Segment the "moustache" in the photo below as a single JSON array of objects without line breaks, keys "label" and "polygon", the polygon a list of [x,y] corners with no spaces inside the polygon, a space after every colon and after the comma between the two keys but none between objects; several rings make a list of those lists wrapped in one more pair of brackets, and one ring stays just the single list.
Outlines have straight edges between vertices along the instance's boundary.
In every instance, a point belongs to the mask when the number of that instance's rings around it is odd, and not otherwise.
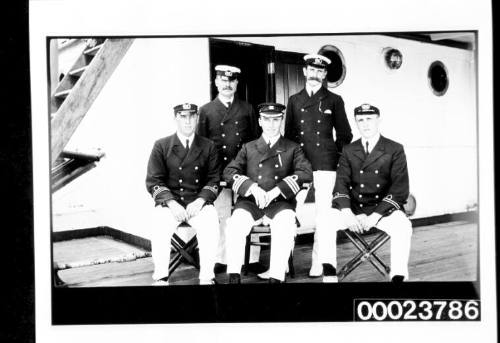
[{"label": "moustache", "polygon": [[223,90],[233,90],[233,88],[229,86],[228,87],[224,87]]},{"label": "moustache", "polygon": [[313,81],[322,82],[320,81],[322,80],[317,77],[308,77],[307,81],[308,80],[315,80]]}]

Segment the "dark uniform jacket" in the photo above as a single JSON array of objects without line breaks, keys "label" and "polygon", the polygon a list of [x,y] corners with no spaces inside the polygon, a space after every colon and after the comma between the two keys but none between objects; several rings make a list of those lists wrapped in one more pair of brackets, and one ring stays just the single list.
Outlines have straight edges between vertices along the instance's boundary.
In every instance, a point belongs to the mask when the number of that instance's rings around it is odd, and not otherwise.
[{"label": "dark uniform jacket", "polygon": [[214,141],[219,152],[221,164],[221,173],[224,168],[236,155],[243,144],[257,138],[260,134],[260,128],[258,125],[257,118],[251,105],[243,100],[240,100],[235,96],[230,107],[227,109],[217,96],[213,101],[202,106],[199,111],[199,121],[197,133]]},{"label": "dark uniform jacket", "polygon": [[208,203],[212,203],[216,199],[219,190],[220,174],[217,151],[214,143],[210,139],[195,135],[188,152],[177,137],[177,133],[156,141],[150,156],[147,169],[146,186],[148,191],[152,196],[155,202],[155,206],[161,205],[166,207],[166,202],[173,199],[185,206],[200,197]]},{"label": "dark uniform jacket", "polygon": [[341,209],[350,207],[355,215],[363,213],[368,215],[375,212],[385,216],[396,210],[404,210],[403,206],[409,194],[409,180],[405,153],[402,145],[380,135],[379,141],[367,157],[360,139],[346,146],[340,159],[333,194],[332,207]]},{"label": "dark uniform jacket", "polygon": [[[265,215],[270,218],[280,211],[286,209],[295,210],[295,196],[299,191],[303,183],[312,181],[312,171],[310,163],[305,157],[303,152],[298,144],[282,137],[270,148],[262,137],[251,142],[244,144],[236,157],[224,170],[223,178],[239,196],[234,209],[241,208],[248,210],[256,221]],[[266,208],[261,211],[257,206],[253,196],[245,197],[250,186],[255,183],[266,192],[277,186],[282,193]]]},{"label": "dark uniform jacket", "polygon": [[[300,144],[304,151],[306,156],[311,162],[313,170],[324,170],[335,171],[337,166],[339,155],[342,151],[343,146],[351,142],[352,138],[351,129],[345,113],[344,102],[340,96],[327,90],[325,87],[321,87],[311,98],[305,88],[298,93],[291,96],[288,101],[285,126],[285,137]],[[336,134],[336,141],[333,140],[332,130],[334,127]]]}]

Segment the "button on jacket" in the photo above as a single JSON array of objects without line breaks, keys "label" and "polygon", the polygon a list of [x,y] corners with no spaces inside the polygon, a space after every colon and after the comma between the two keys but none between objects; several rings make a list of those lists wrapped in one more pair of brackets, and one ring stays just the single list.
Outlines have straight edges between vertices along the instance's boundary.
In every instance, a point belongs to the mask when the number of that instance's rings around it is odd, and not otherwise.
[{"label": "button on jacket", "polygon": [[248,103],[235,97],[230,107],[228,109],[218,97],[201,107],[199,111],[199,122],[197,132],[200,136],[206,137],[214,141],[220,154],[221,170],[234,158],[243,144],[255,139],[260,135],[260,129],[258,125],[257,118],[251,105]]},{"label": "button on jacket", "polygon": [[404,211],[403,207],[409,194],[409,179],[405,154],[403,145],[381,136],[379,140],[368,156],[366,154],[360,139],[344,147],[343,153],[340,159],[333,195],[332,207],[341,209],[350,207],[356,215],[363,213],[368,215],[375,212],[385,216],[396,210]]},{"label": "button on jacket", "polygon": [[213,141],[195,134],[188,152],[179,140],[178,135],[174,134],[156,141],[152,150],[147,167],[146,188],[153,198],[156,206],[161,205],[166,206],[166,202],[173,199],[185,206],[200,197],[208,203],[213,203],[219,193],[220,171],[217,150]]},{"label": "button on jacket", "polygon": [[[351,142],[352,138],[351,129],[345,113],[344,102],[340,96],[329,91],[325,87],[321,87],[311,98],[305,88],[297,94],[292,95],[289,99],[286,112],[285,133],[285,137],[300,144],[311,164],[314,171],[319,170],[335,171],[338,161],[339,154],[342,150],[343,146]],[[334,141],[332,131],[335,128],[336,136],[336,141]]]},{"label": "button on jacket", "polygon": [[[295,196],[299,191],[303,183],[312,181],[312,171],[310,163],[305,157],[303,152],[298,144],[282,137],[270,148],[262,137],[251,142],[244,144],[236,157],[224,170],[223,178],[239,196],[234,209],[241,208],[248,210],[256,221],[265,215],[272,219],[276,213],[284,209],[290,209],[295,210]],[[281,194],[263,211],[256,206],[253,196],[246,197],[248,189],[255,183],[266,192],[277,186],[280,190]]]}]

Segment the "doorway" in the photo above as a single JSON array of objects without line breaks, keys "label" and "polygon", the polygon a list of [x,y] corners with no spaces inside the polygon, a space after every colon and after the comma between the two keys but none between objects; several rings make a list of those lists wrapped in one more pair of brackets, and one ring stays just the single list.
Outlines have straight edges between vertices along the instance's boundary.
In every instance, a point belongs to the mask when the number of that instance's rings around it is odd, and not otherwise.
[{"label": "doorway", "polygon": [[217,95],[217,89],[214,81],[215,77],[215,73],[214,69],[216,65],[223,64],[231,65],[240,68],[242,72],[239,77],[237,92],[239,98],[248,102],[256,109],[258,104],[265,102],[275,102],[274,57],[274,47],[244,42],[213,38],[209,38],[209,44],[210,68],[211,96],[213,100]]}]

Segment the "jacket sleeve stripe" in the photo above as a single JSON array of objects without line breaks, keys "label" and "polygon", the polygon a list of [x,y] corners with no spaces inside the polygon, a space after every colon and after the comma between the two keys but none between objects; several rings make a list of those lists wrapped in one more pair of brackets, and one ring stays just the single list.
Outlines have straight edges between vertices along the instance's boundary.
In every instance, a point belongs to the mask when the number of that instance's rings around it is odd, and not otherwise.
[{"label": "jacket sleeve stripe", "polygon": [[206,189],[212,192],[217,196],[218,195],[218,191],[217,187],[208,186],[204,186],[203,189]]},{"label": "jacket sleeve stripe", "polygon": [[299,192],[300,188],[296,181],[293,177],[289,176],[286,177],[282,180],[285,181],[293,192],[295,194]]},{"label": "jacket sleeve stripe", "polygon": [[395,208],[399,210],[400,208],[399,204],[391,199],[387,197],[386,197],[381,201],[384,201],[390,204],[395,207]]},{"label": "jacket sleeve stripe", "polygon": [[155,186],[154,189],[154,191],[152,195],[153,199],[156,200],[156,198],[158,195],[159,194],[166,191],[170,191],[169,190],[167,187],[161,186]]},{"label": "jacket sleeve stripe", "polygon": [[243,175],[234,175],[233,178],[235,180],[233,184],[232,188],[235,193],[238,193],[239,188],[240,188],[244,181],[248,180],[249,179],[247,176]]},{"label": "jacket sleeve stripe", "polygon": [[350,199],[350,196],[346,194],[341,194],[343,193],[336,192],[334,195],[332,200],[334,200],[340,198],[345,198]]}]

